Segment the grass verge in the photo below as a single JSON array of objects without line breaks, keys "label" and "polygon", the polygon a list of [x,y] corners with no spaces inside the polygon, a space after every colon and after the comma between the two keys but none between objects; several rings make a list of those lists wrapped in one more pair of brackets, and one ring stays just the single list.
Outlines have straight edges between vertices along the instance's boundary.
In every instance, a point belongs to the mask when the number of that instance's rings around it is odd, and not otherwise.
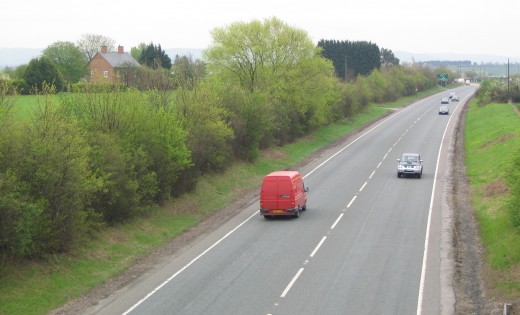
[{"label": "grass verge", "polygon": [[[70,300],[83,294],[118,274],[133,264],[138,258],[143,256],[194,226],[209,214],[218,211],[239,197],[246,191],[259,186],[264,175],[274,170],[285,169],[295,165],[321,148],[385,114],[389,111],[388,107],[398,107],[441,90],[437,88],[388,104],[368,106],[365,112],[354,117],[350,120],[323,128],[301,140],[289,145],[264,151],[254,164],[236,163],[223,173],[205,176],[199,179],[195,191],[170,202],[164,207],[156,210],[146,217],[118,226],[107,228],[73,252],[66,255],[56,255],[40,261],[7,262],[4,266],[4,275],[0,280],[0,314],[45,314]],[[25,107],[21,115],[25,115],[35,103],[29,98],[23,101]]]},{"label": "grass verge", "polygon": [[468,110],[466,118],[465,143],[467,175],[471,186],[471,202],[475,212],[480,231],[481,238],[485,249],[486,261],[486,280],[497,294],[520,298],[520,233],[512,225],[508,216],[507,204],[509,196],[508,188],[504,178],[510,167],[513,156],[520,146],[520,117],[515,110],[514,106],[507,104],[491,104],[479,108],[474,101]]}]

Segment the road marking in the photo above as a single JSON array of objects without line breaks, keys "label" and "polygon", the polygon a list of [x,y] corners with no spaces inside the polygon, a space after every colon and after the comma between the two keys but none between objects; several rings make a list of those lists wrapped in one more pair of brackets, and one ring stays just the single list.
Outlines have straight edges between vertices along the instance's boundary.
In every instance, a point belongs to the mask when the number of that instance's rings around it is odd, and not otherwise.
[{"label": "road marking", "polygon": [[362,191],[368,183],[369,182],[365,182],[359,190],[359,192],[363,192]]},{"label": "road marking", "polygon": [[375,173],[375,170],[374,170],[369,177],[369,179],[373,179],[372,178]]},{"label": "road marking", "polygon": [[296,274],[288,285],[285,289],[280,297],[283,298],[284,298],[291,288],[301,274],[303,272],[304,268],[300,268]]},{"label": "road marking", "polygon": [[334,228],[343,216],[345,214],[343,213],[342,212],[333,224],[330,229],[334,229]]},{"label": "road marking", "polygon": [[425,235],[424,249],[423,256],[421,274],[417,305],[417,310],[416,315],[422,315],[422,308],[424,292],[425,281],[426,267],[428,255],[429,238],[433,208],[433,204],[435,193],[435,188],[437,180],[437,176],[441,154],[445,137],[453,115],[450,115],[443,134],[441,141],[434,174],[434,178],[432,188],[432,193],[430,203],[426,230]]},{"label": "road marking", "polygon": [[318,244],[310,255],[311,258],[314,257],[314,256],[318,250],[324,242],[326,240],[327,236],[324,236]]},{"label": "road marking", "polygon": [[145,301],[163,287],[194,263],[212,249],[237,230],[254,216],[259,214],[255,211],[254,213],[238,225],[209,247],[200,254],[179,270],[158,286],[126,311],[121,315],[126,315],[133,311],[137,307]]},{"label": "road marking", "polygon": [[347,208],[351,208],[350,207],[357,197],[358,196],[354,196],[347,206]]}]

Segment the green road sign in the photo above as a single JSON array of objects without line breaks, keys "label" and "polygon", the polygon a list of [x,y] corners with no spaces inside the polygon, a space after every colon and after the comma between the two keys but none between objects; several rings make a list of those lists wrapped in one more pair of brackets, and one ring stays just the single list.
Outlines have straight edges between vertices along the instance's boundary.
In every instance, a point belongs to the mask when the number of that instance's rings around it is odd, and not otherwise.
[{"label": "green road sign", "polygon": [[443,80],[447,80],[448,78],[448,74],[437,74],[437,79]]}]

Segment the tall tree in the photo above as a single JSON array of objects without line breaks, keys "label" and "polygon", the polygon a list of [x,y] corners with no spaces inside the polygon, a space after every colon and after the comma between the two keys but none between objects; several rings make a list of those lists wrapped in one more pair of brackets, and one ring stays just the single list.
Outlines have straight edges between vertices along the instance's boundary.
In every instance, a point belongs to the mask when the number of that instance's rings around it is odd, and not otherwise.
[{"label": "tall tree", "polygon": [[53,85],[56,89],[56,91],[62,91],[64,86],[63,78],[62,75],[53,62],[51,62],[47,57],[43,56],[42,57],[33,59],[30,62],[24,74],[24,78],[28,85],[30,89],[35,89],[37,90],[32,92],[38,92],[42,90],[42,89],[45,84]]},{"label": "tall tree", "polygon": [[172,65],[171,59],[161,47],[160,43],[157,46],[151,43],[145,47],[141,52],[141,54],[138,60],[140,64],[143,64],[151,68],[156,69],[162,68],[165,69],[170,69]]},{"label": "tall tree", "polygon": [[50,45],[43,51],[43,55],[53,62],[61,73],[66,83],[75,83],[84,77],[86,70],[85,65],[88,63],[85,55],[78,46],[71,42],[58,41]]},{"label": "tall tree", "polygon": [[332,61],[337,74],[340,78],[347,79],[351,79],[355,78],[359,75],[369,75],[374,69],[378,69],[381,65],[381,60],[379,47],[377,45],[370,42],[362,41],[347,41],[325,40],[321,39],[317,45],[323,49],[322,53],[324,57]]},{"label": "tall tree", "polygon": [[177,55],[174,60],[174,65],[173,63],[172,68],[176,82],[180,86],[190,89],[193,89],[196,85],[196,83],[204,77],[205,73],[205,64],[199,59],[193,60],[192,56],[183,56],[181,57]]},{"label": "tall tree", "polygon": [[395,66],[399,65],[400,60],[396,57],[395,57],[394,53],[390,50],[389,49],[381,48],[380,55],[381,53],[381,64],[387,66]]},{"label": "tall tree", "polygon": [[113,51],[115,48],[115,40],[105,36],[96,34],[92,34],[86,33],[88,34],[83,34],[80,40],[78,40],[78,46],[85,55],[88,61],[89,61],[94,57],[96,53],[100,52],[102,46],[106,46],[108,51]]},{"label": "tall tree", "polygon": [[142,42],[136,47],[132,47],[130,53],[133,58],[137,60],[139,60],[142,52],[146,47],[146,44]]},{"label": "tall tree", "polygon": [[234,145],[235,154],[242,159],[251,160],[256,158],[259,147],[288,142],[310,130],[324,121],[336,90],[334,86],[335,80],[330,62],[320,56],[319,51],[306,32],[292,27],[277,18],[271,18],[263,21],[255,20],[248,23],[241,22],[235,23],[225,28],[217,28],[212,31],[213,43],[205,53],[210,77],[220,84],[222,104],[232,113],[231,125],[234,130]]}]

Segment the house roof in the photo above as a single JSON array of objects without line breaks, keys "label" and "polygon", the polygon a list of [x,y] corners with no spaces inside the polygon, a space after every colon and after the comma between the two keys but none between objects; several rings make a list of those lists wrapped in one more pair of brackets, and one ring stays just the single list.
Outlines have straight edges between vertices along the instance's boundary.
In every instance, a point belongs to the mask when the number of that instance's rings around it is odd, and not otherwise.
[{"label": "house roof", "polygon": [[99,53],[113,68],[122,67],[134,66],[139,67],[140,65],[130,54],[126,52],[122,53],[116,52],[108,52],[106,53]]}]

